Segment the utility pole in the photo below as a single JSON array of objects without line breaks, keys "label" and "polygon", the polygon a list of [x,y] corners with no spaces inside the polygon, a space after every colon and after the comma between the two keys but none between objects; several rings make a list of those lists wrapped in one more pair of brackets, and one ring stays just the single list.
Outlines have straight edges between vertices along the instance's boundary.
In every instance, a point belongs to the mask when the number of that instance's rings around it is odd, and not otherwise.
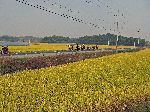
[{"label": "utility pole", "polygon": [[140,40],[140,33],[141,29],[137,30],[139,36],[138,41],[138,45],[137,45],[139,48]]},{"label": "utility pole", "polygon": [[[118,52],[118,43],[119,37],[118,39],[118,35],[117,33],[116,45],[116,52]],[[117,23],[117,30],[119,33],[119,22],[115,22]]]},{"label": "utility pole", "polygon": [[140,38],[138,38],[138,47],[140,47]]},{"label": "utility pole", "polygon": [[118,49],[118,36],[117,34],[116,45],[116,53]]},{"label": "utility pole", "polygon": [[108,47],[110,45],[110,41],[108,39]]},{"label": "utility pole", "polygon": [[134,41],[134,49],[136,47],[136,43]]}]

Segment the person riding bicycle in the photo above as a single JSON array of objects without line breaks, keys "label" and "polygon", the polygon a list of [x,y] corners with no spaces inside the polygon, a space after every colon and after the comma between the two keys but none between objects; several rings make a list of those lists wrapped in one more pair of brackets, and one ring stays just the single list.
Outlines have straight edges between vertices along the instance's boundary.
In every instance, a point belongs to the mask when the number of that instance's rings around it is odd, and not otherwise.
[{"label": "person riding bicycle", "polygon": [[2,46],[2,50],[1,53],[2,55],[6,55],[9,54],[9,50],[7,45],[6,47]]},{"label": "person riding bicycle", "polygon": [[79,51],[80,49],[79,45],[77,43],[76,45],[76,50]]}]

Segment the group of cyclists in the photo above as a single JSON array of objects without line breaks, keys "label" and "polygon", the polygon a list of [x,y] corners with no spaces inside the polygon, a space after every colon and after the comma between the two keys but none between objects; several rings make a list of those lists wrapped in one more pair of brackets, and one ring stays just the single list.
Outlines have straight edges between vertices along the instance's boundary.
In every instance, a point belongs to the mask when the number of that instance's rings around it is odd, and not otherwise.
[{"label": "group of cyclists", "polygon": [[87,50],[98,50],[98,45],[90,46],[85,46],[84,44],[80,45],[78,44],[74,45],[76,44],[70,44],[72,45],[68,45],[68,50],[72,51],[76,50],[77,51],[82,50],[80,51]]}]

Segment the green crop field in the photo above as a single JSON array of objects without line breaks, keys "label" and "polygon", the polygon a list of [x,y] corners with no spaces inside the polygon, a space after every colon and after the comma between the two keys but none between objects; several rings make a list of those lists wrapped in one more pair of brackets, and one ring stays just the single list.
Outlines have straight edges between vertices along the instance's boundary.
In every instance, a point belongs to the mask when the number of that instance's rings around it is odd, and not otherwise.
[{"label": "green crop field", "polygon": [[[94,59],[88,59],[83,61],[77,62],[55,67],[44,68],[39,70],[30,70],[11,74],[7,74],[4,76],[0,76],[0,111],[9,112],[32,112],[36,111],[41,112],[53,112],[51,111],[60,112],[79,112],[83,111],[88,112],[97,112],[102,110],[107,112],[111,111],[116,108],[120,109],[121,112],[127,108],[132,106],[135,112],[139,112],[144,111],[149,108],[148,106],[144,107],[141,102],[145,101],[150,100],[147,95],[150,95],[150,50],[144,50],[139,52],[133,53],[124,53],[112,55]],[[144,98],[147,100],[140,100]],[[135,104],[134,107],[131,102]],[[134,102],[139,102],[141,103],[136,103]]]}]

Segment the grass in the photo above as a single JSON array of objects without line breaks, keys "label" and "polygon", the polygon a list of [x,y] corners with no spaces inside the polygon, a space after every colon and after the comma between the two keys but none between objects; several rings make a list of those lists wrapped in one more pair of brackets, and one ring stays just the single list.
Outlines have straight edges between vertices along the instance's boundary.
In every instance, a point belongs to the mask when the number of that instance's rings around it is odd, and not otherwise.
[{"label": "grass", "polygon": [[144,101],[143,105],[145,106],[145,102],[150,101],[149,97],[144,97],[148,94],[149,96],[150,90],[150,50],[145,50],[135,53],[125,53],[93,59],[90,59],[74,63],[61,66],[46,68],[38,70],[31,70],[9,74],[0,77],[0,111],[9,111],[13,112],[18,111],[58,111],[62,112],[69,111],[84,111],[88,112],[95,111],[104,111],[108,112],[110,111],[121,112],[121,110],[126,109],[133,106],[138,108],[135,108],[135,112],[139,112],[144,111],[145,108],[148,109],[148,106],[144,107],[144,109],[132,104],[131,101],[136,102],[136,100],[140,98],[145,98],[139,101]]}]

